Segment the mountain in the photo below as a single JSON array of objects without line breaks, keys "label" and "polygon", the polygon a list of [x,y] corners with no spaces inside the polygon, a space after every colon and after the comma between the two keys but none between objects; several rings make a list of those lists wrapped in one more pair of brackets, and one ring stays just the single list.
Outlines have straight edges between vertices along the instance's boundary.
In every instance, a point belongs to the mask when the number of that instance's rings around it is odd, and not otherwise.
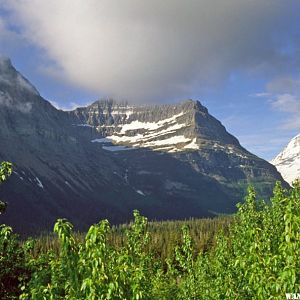
[{"label": "mountain", "polygon": [[272,164],[276,166],[277,170],[281,173],[283,177],[287,182],[291,184],[295,179],[300,178],[300,134],[292,138],[292,139],[284,149],[284,150],[277,155],[271,162]]},{"label": "mountain", "polygon": [[86,107],[78,108],[70,112],[58,110],[40,96],[36,88],[13,67],[9,59],[0,59],[0,160],[8,160],[14,163],[14,172],[9,181],[0,187],[0,197],[8,202],[8,209],[1,221],[11,225],[20,233],[35,233],[52,227],[55,220],[60,217],[68,218],[79,229],[84,230],[91,224],[107,217],[112,224],[128,221],[132,215],[132,210],[136,208],[151,219],[179,219],[193,217],[213,216],[220,213],[232,213],[235,209],[235,205],[245,193],[247,185],[251,183],[257,188],[260,196],[269,196],[275,181],[279,180],[286,184],[274,166],[250,153],[240,145],[237,139],[228,133],[223,125],[208,113],[207,109],[198,101],[188,100],[172,105],[136,106],[109,100],[100,100]]},{"label": "mountain", "polygon": [[243,151],[237,139],[227,133],[225,128],[213,117],[209,115],[207,109],[201,105],[199,101],[195,102],[191,100],[175,105],[167,105],[138,107],[115,103],[112,99],[107,101],[98,101],[85,108],[78,108],[70,114],[74,117],[74,121],[77,126],[91,126],[95,128],[99,134],[105,138],[95,139],[94,142],[98,142],[104,145],[104,149],[112,151],[121,149],[119,145],[125,146],[123,150],[142,148],[148,148],[156,151],[160,151],[170,153],[182,152],[190,150],[199,150],[205,148],[223,149],[225,152]]}]

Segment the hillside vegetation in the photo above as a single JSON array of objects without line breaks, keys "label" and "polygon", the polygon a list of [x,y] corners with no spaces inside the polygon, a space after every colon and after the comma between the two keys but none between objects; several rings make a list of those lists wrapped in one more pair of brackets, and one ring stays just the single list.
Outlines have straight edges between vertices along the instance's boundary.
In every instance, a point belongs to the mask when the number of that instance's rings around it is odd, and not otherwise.
[{"label": "hillside vegetation", "polygon": [[[231,218],[223,218],[211,221],[190,220],[185,223],[179,231],[178,227],[183,224],[177,222],[157,223],[148,223],[146,218],[140,215],[138,211],[134,211],[134,222],[125,226],[113,227],[105,220],[91,226],[85,236],[73,232],[73,226],[65,219],[58,220],[54,227],[55,237],[51,236],[42,237],[37,240],[31,239],[21,242],[9,226],[1,225],[0,230],[0,299],[67,299],[223,299],[285,299],[285,293],[300,293],[300,185],[298,181],[290,191],[284,190],[278,183],[274,189],[274,196],[268,204],[263,201],[257,201],[254,189],[250,186],[245,201],[239,205],[237,214]],[[178,230],[181,234],[178,242]]]}]

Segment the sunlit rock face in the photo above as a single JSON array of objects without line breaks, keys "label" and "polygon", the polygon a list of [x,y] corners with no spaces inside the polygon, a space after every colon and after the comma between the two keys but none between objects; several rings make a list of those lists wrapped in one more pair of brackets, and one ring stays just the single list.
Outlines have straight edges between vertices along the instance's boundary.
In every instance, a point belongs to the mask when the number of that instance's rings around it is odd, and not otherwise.
[{"label": "sunlit rock face", "polygon": [[123,103],[118,103],[112,100],[99,100],[87,107],[78,108],[69,113],[73,121],[73,126],[81,128],[89,128],[94,131],[90,142],[99,144],[103,150],[115,152],[143,149],[148,149],[163,154],[169,154],[178,159],[189,163],[192,168],[219,181],[226,182],[233,182],[240,179],[246,182],[255,178],[267,179],[274,170],[269,164],[250,153],[240,145],[237,139],[226,131],[225,127],[219,121],[209,114],[208,110],[199,101],[185,100],[178,104],[149,106],[134,106]]},{"label": "sunlit rock face", "polygon": [[157,151],[161,151],[170,153],[187,151],[188,150],[199,150],[206,147],[215,148],[226,148],[228,152],[232,152],[232,147],[240,147],[239,142],[232,135],[228,134],[220,122],[210,115],[205,107],[201,105],[199,101],[187,100],[179,104],[175,105],[139,106],[130,106],[125,103],[119,104],[111,100],[106,101],[98,101],[85,108],[79,108],[70,113],[78,120],[75,120],[77,126],[93,126],[102,137],[92,141],[105,144],[110,143],[116,145],[122,145],[134,148],[148,148]]}]

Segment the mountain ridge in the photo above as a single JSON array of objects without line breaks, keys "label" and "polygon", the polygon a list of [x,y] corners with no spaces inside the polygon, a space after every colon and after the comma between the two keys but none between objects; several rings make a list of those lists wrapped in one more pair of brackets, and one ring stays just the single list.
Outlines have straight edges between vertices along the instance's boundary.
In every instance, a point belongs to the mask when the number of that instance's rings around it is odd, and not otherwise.
[{"label": "mountain ridge", "polygon": [[[260,196],[269,196],[276,179],[286,184],[274,166],[252,154],[241,146],[236,138],[229,134],[221,122],[214,118],[201,103],[189,100],[182,103],[148,107],[119,104],[113,101],[97,101],[89,106],[69,112],[58,110],[32,89],[25,88],[17,79],[9,82],[0,81],[0,160],[8,160],[14,163],[14,172],[8,183],[0,187],[0,196],[9,203],[8,209],[2,220],[15,228],[20,233],[32,233],[51,228],[55,220],[62,217],[68,218],[79,229],[84,230],[92,223],[98,222],[102,218],[107,218],[113,223],[125,222],[129,220],[133,209],[138,209],[151,219],[177,219],[212,216],[216,213],[232,213],[235,209],[235,205],[243,196],[249,183],[256,186]],[[13,78],[17,78],[19,73],[12,66],[8,68]],[[0,65],[0,77],[7,73],[7,68]],[[19,109],[20,105],[30,103],[26,109]],[[7,97],[12,105],[7,105]]]},{"label": "mountain ridge", "polygon": [[[77,109],[69,113],[75,118],[74,122],[79,126],[94,126],[98,132],[113,142],[117,144],[131,145],[141,147],[146,147],[157,150],[172,152],[189,149],[201,149],[200,145],[197,145],[196,138],[203,141],[208,140],[235,145],[241,147],[237,139],[228,133],[223,125],[219,121],[209,114],[207,109],[200,102],[189,99],[177,104],[152,105],[137,106],[118,104],[112,100],[108,101],[97,101],[87,107]],[[155,142],[157,136],[159,141],[165,141],[164,137],[173,137],[172,146],[166,147],[155,147]],[[178,144],[183,147],[173,147],[176,141],[175,137],[177,137]],[[182,134],[175,136],[173,132],[178,132]],[[103,140],[103,143],[108,142],[108,140]],[[165,146],[171,144],[166,142]]]}]

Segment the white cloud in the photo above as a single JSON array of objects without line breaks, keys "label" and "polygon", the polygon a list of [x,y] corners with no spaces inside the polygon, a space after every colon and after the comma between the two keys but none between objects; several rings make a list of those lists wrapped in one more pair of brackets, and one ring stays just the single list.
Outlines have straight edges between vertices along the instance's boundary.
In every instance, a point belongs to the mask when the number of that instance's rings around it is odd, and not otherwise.
[{"label": "white cloud", "polygon": [[276,95],[274,101],[273,99],[272,104],[273,108],[274,108],[281,111],[291,113],[300,113],[300,98],[298,98],[298,96],[290,94],[278,94],[280,95]]},{"label": "white cloud", "polygon": [[300,130],[300,79],[296,77],[280,77],[275,79],[271,81],[267,84],[267,90],[270,96],[268,100],[274,110],[281,112],[285,114],[285,121],[281,122],[279,128],[285,130]]},{"label": "white cloud", "polygon": [[261,93],[256,93],[248,95],[251,97],[262,98],[268,97],[272,94],[265,92],[259,92]]},{"label": "white cloud", "polygon": [[[1,5],[11,12],[10,23],[19,26],[23,35],[32,43],[41,48],[50,60],[54,61],[58,68],[56,72],[74,84],[106,95],[143,101],[177,97],[189,97],[195,88],[224,79],[233,69],[254,69],[263,66],[273,67],[282,62],[282,55],[276,47],[282,45],[273,37],[281,33],[289,37],[288,25],[300,7],[299,2],[294,0],[251,1],[231,0],[192,0],[188,1],[174,0],[154,0],[150,1],[130,0],[117,1],[105,0],[54,0],[50,1],[30,0],[3,0]],[[285,65],[289,64],[284,56]],[[295,63],[294,58],[290,60]]]},{"label": "white cloud", "polygon": [[286,93],[293,94],[300,94],[300,79],[296,77],[297,78],[290,76],[285,76],[283,77],[278,77],[274,79],[267,84],[267,89],[270,93],[277,94],[288,94]]},{"label": "white cloud", "polygon": [[[25,46],[26,48],[27,43],[23,37],[19,33],[12,30],[8,27],[8,21],[4,19],[1,15],[1,11],[0,13],[0,55],[6,55],[4,54],[12,53]],[[0,10],[1,8],[1,0],[0,2]]]},{"label": "white cloud", "polygon": [[86,106],[81,104],[80,104],[73,102],[72,102],[65,106],[66,105],[61,105],[55,101],[49,100],[48,100],[56,109],[66,111],[71,111],[79,107]]}]

